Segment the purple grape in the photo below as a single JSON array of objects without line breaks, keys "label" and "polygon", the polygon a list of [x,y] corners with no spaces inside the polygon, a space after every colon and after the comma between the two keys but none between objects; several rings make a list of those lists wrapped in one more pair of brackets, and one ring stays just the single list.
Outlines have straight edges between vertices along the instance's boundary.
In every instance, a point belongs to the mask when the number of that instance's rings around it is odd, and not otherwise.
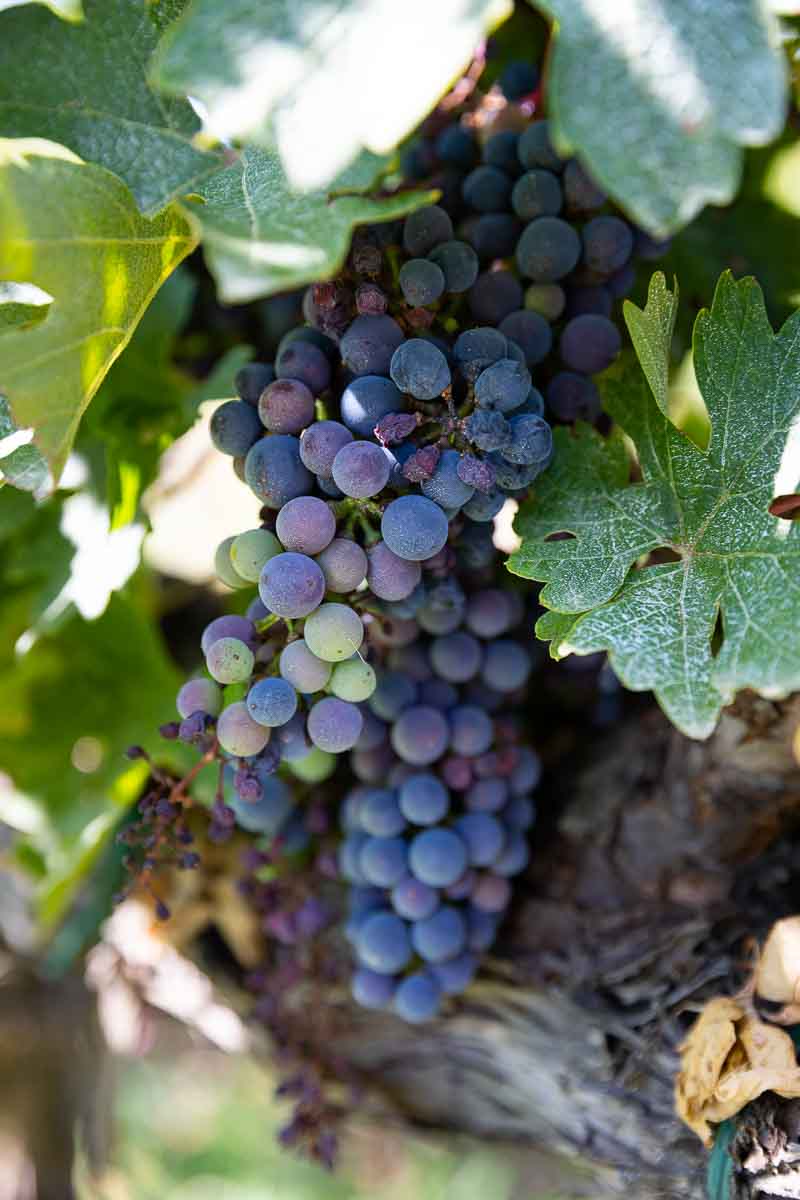
[{"label": "purple grape", "polygon": [[407,920],[412,921],[424,919],[432,915],[439,905],[439,894],[437,890],[408,875],[394,887],[391,894],[392,905],[397,914]]},{"label": "purple grape", "polygon": [[465,805],[471,812],[498,812],[502,810],[507,801],[509,790],[507,782],[502,778],[491,778],[480,779],[471,785],[465,796]]},{"label": "purple grape", "polygon": [[488,873],[481,877],[473,890],[471,899],[475,908],[491,914],[500,913],[507,907],[511,897],[511,888],[508,880],[501,876]]},{"label": "purple grape", "polygon": [[398,601],[404,599],[411,594],[420,582],[422,571],[418,562],[401,558],[392,552],[384,541],[378,541],[368,552],[367,582],[373,593],[380,598],[389,601]]},{"label": "purple grape", "polygon": [[559,347],[560,357],[567,367],[586,374],[595,374],[603,370],[611,364],[619,353],[622,343],[621,336],[616,326],[604,316],[593,314],[585,314],[571,318],[562,332]]},{"label": "purple grape", "polygon": [[307,616],[320,606],[325,592],[325,580],[321,569],[313,559],[303,554],[288,552],[275,556],[266,563],[259,581],[259,593],[265,605],[280,617],[298,618]]},{"label": "purple grape", "polygon": [[513,692],[525,685],[533,667],[529,654],[519,643],[509,639],[499,639],[487,647],[482,668],[482,678],[488,686],[500,692]]},{"label": "purple grape", "polygon": [[391,975],[403,970],[408,964],[412,956],[411,945],[406,924],[394,913],[378,911],[369,915],[359,930],[356,946],[358,957],[361,963],[380,974]]},{"label": "purple grape", "polygon": [[297,339],[284,345],[277,355],[275,365],[276,375],[279,380],[285,379],[302,381],[314,395],[319,395],[329,386],[331,379],[331,367],[327,356],[319,347],[307,341]]},{"label": "purple grape", "polygon": [[217,721],[217,738],[222,749],[237,757],[248,757],[258,754],[266,746],[270,736],[270,730],[254,721],[250,715],[244,702],[235,702],[223,710]]},{"label": "purple grape", "polygon": [[367,498],[378,494],[388,483],[390,472],[390,463],[382,448],[369,441],[354,441],[342,447],[333,461],[333,480],[345,495],[355,498]]},{"label": "purple grape", "polygon": [[408,857],[409,866],[413,875],[422,882],[437,888],[450,886],[462,876],[468,865],[468,850],[465,842],[456,832],[447,828],[436,827],[425,830],[414,837],[411,842]]},{"label": "purple grape", "polygon": [[535,219],[527,225],[517,244],[516,261],[521,274],[538,283],[555,283],[571,272],[577,264],[581,255],[581,240],[572,226],[558,217],[543,216]]},{"label": "purple grape", "polygon": [[188,681],[182,686],[177,695],[176,702],[177,711],[182,718],[187,718],[196,712],[202,712],[214,716],[218,715],[222,706],[222,692],[216,683],[204,678],[197,678]]},{"label": "purple grape", "polygon": [[403,761],[416,765],[428,765],[441,757],[447,747],[450,730],[448,722],[438,710],[430,707],[417,705],[407,708],[394,723],[391,733],[391,742],[395,751]]},{"label": "purple grape", "polygon": [[402,343],[393,354],[390,365],[390,376],[401,392],[409,394],[420,400],[432,400],[439,396],[450,385],[451,379],[450,370],[444,355],[437,347],[427,340],[419,338],[412,338]]},{"label": "purple grape", "polygon": [[406,876],[408,868],[408,853],[405,840],[401,837],[379,837],[373,836],[367,838],[360,855],[360,868],[368,883],[384,888],[392,888]]},{"label": "purple grape", "polygon": [[436,673],[444,679],[452,683],[463,683],[474,677],[480,670],[483,654],[480,642],[470,634],[459,631],[433,639],[430,651],[431,663]]},{"label": "purple grape", "polygon": [[338,451],[345,445],[353,441],[352,433],[342,424],[336,421],[324,420],[309,425],[305,430],[299,444],[300,458],[307,469],[324,478],[330,478],[332,474],[332,465]]},{"label": "purple grape", "polygon": [[259,440],[248,453],[245,463],[245,476],[247,484],[259,499],[270,508],[277,509],[295,497],[310,492],[313,484],[313,477],[301,461],[299,450],[300,443],[296,437],[288,435],[273,435]]},{"label": "purple grape", "polygon": [[552,343],[552,335],[549,324],[542,316],[535,312],[524,309],[518,309],[505,317],[500,323],[499,329],[507,338],[520,347],[526,364],[529,368],[536,365],[544,359],[550,351]]},{"label": "purple grape", "polygon": [[[518,874],[525,869],[530,859],[530,854],[527,841],[521,832],[514,830],[510,834],[502,853],[491,863],[493,871],[502,876],[512,876]],[[471,814],[478,817],[484,814]],[[488,861],[485,865],[489,865]]]},{"label": "purple grape", "polygon": [[514,211],[523,221],[530,221],[541,216],[555,216],[560,212],[563,204],[563,197],[561,185],[558,179],[552,172],[542,169],[534,169],[523,174],[515,183],[511,195],[511,203]]},{"label": "purple grape", "polygon": [[634,238],[631,228],[620,218],[613,216],[600,216],[591,219],[583,228],[582,234],[584,261],[589,268],[601,275],[610,275],[621,268],[629,259],[633,250]]},{"label": "purple grape", "polygon": [[336,531],[336,519],[329,504],[316,497],[310,496],[302,496],[291,500],[280,509],[276,522],[276,532],[280,541],[287,550],[311,556],[320,554],[331,543]]},{"label": "purple grape", "polygon": [[298,434],[314,421],[315,406],[313,394],[303,382],[293,379],[279,379],[268,386],[261,395],[258,404],[258,413],[263,424],[270,432],[278,434]]},{"label": "purple grape", "polygon": [[447,448],[440,456],[432,476],[421,483],[421,489],[424,495],[446,509],[459,508],[473,496],[475,489],[462,481],[458,474],[458,466],[461,456],[457,450]]},{"label": "purple grape", "polygon": [[401,558],[413,561],[423,561],[435,555],[446,544],[449,531],[446,515],[438,505],[424,496],[410,495],[397,498],[386,507],[381,522],[381,533],[390,550]]},{"label": "purple grape", "polygon": [[342,363],[356,375],[388,375],[392,356],[404,340],[403,331],[394,319],[386,315],[378,316],[357,316],[342,338],[340,345]]},{"label": "purple grape", "polygon": [[552,171],[560,172],[563,168],[563,163],[553,147],[549,134],[549,123],[545,120],[539,120],[528,126],[520,136],[517,149],[519,160],[522,166],[528,169],[545,168]]},{"label": "purple grape", "polygon": [[355,590],[367,576],[368,566],[367,557],[362,548],[353,540],[342,538],[335,538],[317,557],[317,561],[323,572],[327,589],[332,592],[347,593]]},{"label": "purple grape", "polygon": [[399,283],[405,302],[413,307],[420,307],[432,304],[441,297],[445,289],[445,277],[443,271],[435,262],[422,258],[414,258],[407,261],[401,268],[399,274]]},{"label": "purple grape", "polygon": [[451,219],[445,210],[436,204],[417,210],[406,218],[403,227],[403,241],[406,252],[413,256],[427,255],[435,246],[452,238],[453,230]]},{"label": "purple grape", "polygon": [[366,789],[360,800],[359,817],[361,827],[366,833],[378,838],[392,838],[402,833],[406,826],[406,822],[400,810],[394,790],[383,788]]},{"label": "purple grape", "polygon": [[[493,735],[493,726],[490,718],[484,710],[474,705],[460,705],[450,711],[449,716],[451,729],[450,745],[457,754],[471,756],[482,754],[491,746]],[[487,652],[493,648],[489,645]]]},{"label": "purple grape", "polygon": [[283,678],[271,677],[259,681],[253,685],[248,693],[246,702],[248,711],[251,717],[260,724],[269,727],[284,726],[294,715],[297,709],[297,695],[293,686]]},{"label": "purple grape", "polygon": [[430,972],[422,970],[412,973],[401,980],[394,993],[393,1008],[396,1014],[408,1023],[417,1024],[431,1020],[437,1013],[440,1005],[441,989],[435,977]]},{"label": "purple grape", "polygon": [[368,1009],[375,1010],[386,1008],[391,1004],[395,992],[396,984],[392,975],[378,973],[362,966],[354,973],[351,983],[351,992],[354,999],[360,1006]]},{"label": "purple grape", "polygon": [[432,965],[431,970],[444,994],[452,995],[464,992],[473,979],[477,969],[477,958],[468,952],[464,952],[450,960]]},{"label": "purple grape", "polygon": [[462,952],[466,946],[467,932],[466,922],[460,911],[452,905],[442,905],[429,917],[415,921],[411,928],[412,944],[417,954],[428,963],[440,963],[452,958]]},{"label": "purple grape", "polygon": [[219,406],[213,413],[210,424],[210,434],[213,445],[221,452],[233,456],[245,456],[254,444],[263,434],[263,428],[256,412],[251,405],[241,400],[230,400]]},{"label": "purple grape", "polygon": [[237,394],[245,401],[254,407],[258,405],[259,398],[262,392],[275,378],[274,368],[271,364],[265,363],[252,362],[244,366],[237,372],[234,383]]},{"label": "purple grape", "polygon": [[434,825],[443,820],[449,810],[450,800],[448,790],[437,776],[427,772],[409,776],[399,787],[399,808],[405,818],[414,824],[421,825]]},{"label": "purple grape", "polygon": [[481,165],[470,172],[464,179],[462,193],[465,203],[477,211],[485,213],[502,212],[508,208],[512,186],[512,180],[506,172],[496,166],[488,165]]},{"label": "purple grape", "polygon": [[363,724],[363,718],[357,706],[349,702],[333,697],[327,697],[316,702],[309,712],[307,723],[308,734],[314,744],[320,749],[333,754],[339,754],[352,748],[358,740]]},{"label": "purple grape", "polygon": [[489,588],[472,593],[468,598],[465,619],[466,626],[471,632],[479,637],[490,640],[507,632],[513,625],[513,606],[508,592],[497,588]]},{"label": "purple grape", "polygon": [[602,206],[605,202],[606,196],[596,185],[577,160],[571,159],[564,168],[563,181],[564,194],[567,208],[572,211],[582,213],[591,211]]},{"label": "purple grape", "polygon": [[601,411],[602,403],[597,387],[592,380],[575,372],[563,371],[556,374],[547,386],[545,395],[548,407],[557,418],[566,421],[574,421],[580,419],[591,422],[595,420]]},{"label": "purple grape", "polygon": [[463,241],[452,240],[439,245],[430,252],[430,258],[443,274],[445,287],[448,293],[463,293],[472,287],[476,280],[480,269],[478,256],[472,246]]},{"label": "purple grape", "polygon": [[487,812],[467,812],[454,822],[454,829],[461,835],[468,847],[470,865],[478,867],[492,866],[500,856],[506,842],[506,834],[501,822]]},{"label": "purple grape", "polygon": [[522,307],[523,301],[523,289],[512,272],[504,270],[481,273],[467,295],[471,313],[478,322],[497,325],[509,314]]},{"label": "purple grape", "polygon": [[402,412],[406,407],[406,400],[393,381],[382,376],[362,375],[352,380],[342,394],[340,404],[342,421],[353,433],[362,438],[372,438],[377,424],[389,414]]},{"label": "purple grape", "polygon": [[328,683],[332,670],[331,664],[320,659],[312,653],[304,640],[300,639],[289,643],[281,653],[279,661],[280,674],[297,692],[309,694],[322,690]]}]

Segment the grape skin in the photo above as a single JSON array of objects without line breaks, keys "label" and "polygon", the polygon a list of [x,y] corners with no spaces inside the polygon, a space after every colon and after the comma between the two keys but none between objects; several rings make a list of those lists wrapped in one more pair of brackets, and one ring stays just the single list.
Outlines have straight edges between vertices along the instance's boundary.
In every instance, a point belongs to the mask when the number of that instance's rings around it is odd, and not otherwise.
[{"label": "grape skin", "polygon": [[222,749],[235,756],[248,757],[258,754],[267,744],[270,738],[270,730],[254,721],[250,715],[244,702],[235,702],[224,709],[217,720],[217,738]]}]

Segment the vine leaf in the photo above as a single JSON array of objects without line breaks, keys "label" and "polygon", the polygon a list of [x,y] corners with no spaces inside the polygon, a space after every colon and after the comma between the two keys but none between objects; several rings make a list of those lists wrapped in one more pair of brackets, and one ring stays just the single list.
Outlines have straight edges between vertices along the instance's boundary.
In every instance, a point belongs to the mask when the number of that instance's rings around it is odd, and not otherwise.
[{"label": "vine leaf", "polygon": [[393,149],[424,117],[467,64],[487,31],[509,16],[513,4],[505,0],[405,0],[400,20],[395,0],[226,0],[194,0],[165,36],[153,63],[153,82],[169,94],[197,96],[205,105],[209,129],[223,139],[247,141],[265,147],[276,145],[292,186],[309,190],[325,186],[365,148],[381,155]]},{"label": "vine leaf", "polygon": [[[768,695],[780,695],[800,686],[800,524],[769,515],[773,496],[797,491],[800,463],[800,311],[776,335],[771,328],[757,282],[724,274],[719,280],[711,310],[700,313],[694,331],[694,365],[713,428],[707,451],[699,450],[659,409],[641,366],[629,358],[607,374],[606,407],[618,426],[607,439],[586,426],[557,430],[554,464],[542,477],[535,496],[520,511],[516,524],[523,543],[508,565],[515,574],[545,582],[540,600],[554,612],[541,618],[536,633],[553,638],[555,655],[606,650],[620,679],[633,690],[653,689],[662,707],[678,727],[691,736],[705,738],[711,733],[721,710],[740,688],[750,687]],[[657,310],[664,283],[655,281],[645,312],[635,319],[638,343],[647,338],[653,363],[665,350]],[[642,482],[632,482],[622,429],[630,436],[637,450]],[[665,548],[675,561],[648,563],[646,555]]]},{"label": "vine leaf", "polygon": [[204,251],[222,301],[237,304],[280,291],[291,289],[336,274],[345,259],[355,225],[394,219],[434,201],[438,193],[409,191],[377,198],[361,194],[372,185],[387,161],[365,152],[346,172],[336,178],[330,190],[298,194],[290,189],[277,154],[247,147],[238,161],[205,182],[190,210],[202,229]]},{"label": "vine leaf", "polygon": [[[125,748],[136,742],[168,763],[188,762],[181,747],[166,747],[157,730],[155,713],[169,717],[174,710],[174,695],[181,681],[161,642],[154,624],[130,596],[115,592],[102,616],[89,622],[75,614],[38,638],[30,649],[4,673],[4,689],[10,703],[0,718],[0,758],[17,791],[24,797],[29,814],[26,833],[44,861],[41,917],[49,923],[60,915],[126,810],[134,803],[146,777],[147,765],[125,761]],[[14,790],[0,793],[0,816],[16,827],[19,803]],[[46,740],[40,735],[43,727],[50,731]]]},{"label": "vine leaf", "polygon": [[13,329],[31,327],[45,318],[53,298],[34,285],[26,283],[0,283],[0,335]]},{"label": "vine leaf", "polygon": [[195,245],[195,236],[184,215],[172,208],[151,222],[140,216],[126,187],[107,170],[82,163],[71,151],[43,140],[0,141],[0,279],[32,282],[54,297],[47,318],[33,328],[11,330],[0,337],[0,391],[7,397],[14,422],[21,429],[34,427],[34,440],[57,480],[71,447],[80,418],[108,370],[128,342],[145,309],[167,276]]},{"label": "vine leaf", "polygon": [[556,145],[564,152],[578,151],[600,183],[636,221],[654,233],[666,236],[689,222],[705,204],[725,204],[734,197],[741,177],[742,146],[763,145],[779,136],[785,118],[787,83],[776,20],[758,0],[628,0],[624,5],[599,3],[595,0],[531,0],[558,23],[548,82],[548,95]]},{"label": "vine leaf", "polygon": [[[192,141],[201,124],[186,99],[168,99],[153,92],[146,78],[147,65],[159,36],[143,4],[124,0],[86,0],[86,21],[70,26],[40,7],[26,6],[0,16],[0,135],[12,138],[41,137],[65,145],[84,160],[106,167],[127,183],[144,215],[153,215],[223,165],[221,155],[197,148]],[[46,69],[31,70],[34,62],[46,63]]]}]

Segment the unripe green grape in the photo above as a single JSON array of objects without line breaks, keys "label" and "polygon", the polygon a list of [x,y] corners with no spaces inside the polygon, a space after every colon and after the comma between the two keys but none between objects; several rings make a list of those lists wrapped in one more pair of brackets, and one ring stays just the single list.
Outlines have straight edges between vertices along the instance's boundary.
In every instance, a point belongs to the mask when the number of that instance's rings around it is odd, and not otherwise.
[{"label": "unripe green grape", "polygon": [[235,537],[228,537],[219,544],[215,553],[214,566],[217,577],[228,587],[236,589],[247,586],[248,581],[241,576],[235,569],[231,560],[231,550]]},{"label": "unripe green grape", "polygon": [[317,747],[312,747],[309,753],[304,757],[287,761],[286,766],[296,777],[307,783],[319,783],[330,777],[336,769],[336,756],[321,750]]},{"label": "unripe green grape", "polygon": [[361,620],[357,613],[347,605],[331,602],[323,604],[306,619],[304,629],[304,639],[309,648],[317,657],[329,662],[340,662],[351,657],[359,648],[363,640],[364,630]]},{"label": "unripe green grape", "polygon": [[240,683],[248,679],[252,673],[255,661],[253,653],[247,645],[238,638],[228,637],[218,639],[209,648],[206,659],[209,672],[216,681],[223,684],[231,684]]},{"label": "unripe green grape", "polygon": [[282,552],[283,548],[275,535],[268,530],[259,528],[246,531],[234,538],[230,550],[230,560],[235,572],[244,580],[251,582],[258,582],[262,568],[269,559]]},{"label": "unripe green grape", "polygon": [[369,698],[376,688],[376,676],[372,667],[356,654],[349,659],[337,664],[333,671],[329,685],[330,692],[337,697],[354,703],[358,703]]}]

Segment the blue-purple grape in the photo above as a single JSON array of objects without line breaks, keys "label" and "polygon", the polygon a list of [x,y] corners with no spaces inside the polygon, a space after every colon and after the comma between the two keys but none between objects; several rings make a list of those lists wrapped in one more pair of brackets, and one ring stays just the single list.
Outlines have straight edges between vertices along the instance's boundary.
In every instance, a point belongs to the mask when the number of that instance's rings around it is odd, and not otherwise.
[{"label": "blue-purple grape", "polygon": [[356,705],[333,697],[325,697],[314,704],[309,713],[307,721],[307,732],[312,742],[320,749],[332,754],[340,754],[352,748],[358,740],[363,724],[363,717]]},{"label": "blue-purple grape", "polygon": [[288,551],[272,558],[264,565],[259,582],[259,593],[265,605],[278,616],[293,619],[308,616],[321,604],[325,591],[325,580],[321,569],[313,559],[304,554]]}]

